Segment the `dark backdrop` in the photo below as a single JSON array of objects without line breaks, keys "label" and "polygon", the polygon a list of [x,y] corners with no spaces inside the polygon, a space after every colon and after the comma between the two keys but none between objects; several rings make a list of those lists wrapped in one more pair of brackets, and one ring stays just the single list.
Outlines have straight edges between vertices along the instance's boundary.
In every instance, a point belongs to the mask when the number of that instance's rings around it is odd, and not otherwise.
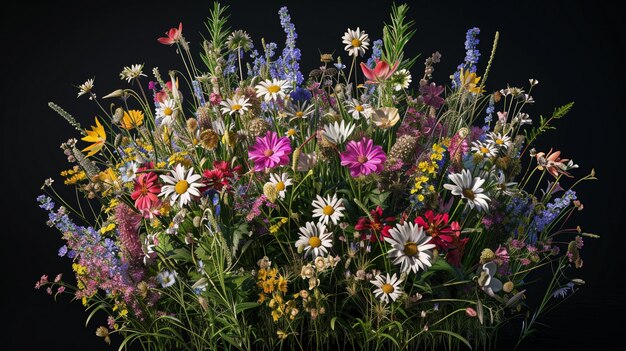
[{"label": "dark backdrop", "polygon": [[[69,303],[67,297],[56,303],[42,291],[35,291],[32,286],[41,274],[70,273],[68,260],[55,256],[61,235],[45,226],[45,216],[34,201],[44,178],[56,175],[67,166],[58,144],[75,134],[60,117],[47,108],[47,101],[56,101],[87,126],[97,111],[87,98],[75,99],[77,85],[94,76],[97,90],[101,96],[121,85],[117,75],[125,64],[146,63],[147,74],[156,65],[164,72],[182,67],[173,49],[158,44],[155,39],[182,20],[186,37],[197,50],[211,3],[198,1],[191,4],[175,1],[161,4],[111,0],[102,2],[83,1],[70,4],[55,2],[40,5],[13,1],[13,10],[3,10],[0,112],[2,116],[2,234],[1,249],[3,286],[2,307],[5,323],[0,341],[9,350],[110,350],[94,334],[97,324],[84,325],[86,316],[79,302]],[[571,115],[557,123],[558,129],[540,138],[542,148],[556,147],[582,167],[573,173],[580,177],[594,167],[601,181],[582,184],[578,190],[586,209],[575,218],[587,230],[602,235],[602,240],[589,240],[582,254],[586,265],[575,273],[588,283],[577,294],[543,320],[548,326],[526,342],[526,348],[536,350],[615,349],[626,346],[621,326],[624,314],[624,234],[621,223],[624,218],[624,118],[625,68],[618,51],[624,47],[624,15],[614,6],[595,1],[580,6],[568,1],[509,2],[497,1],[451,3],[443,1],[422,1],[410,4],[410,16],[417,21],[417,34],[409,46],[410,53],[425,56],[438,49],[444,57],[436,68],[435,79],[442,84],[464,56],[463,43],[466,29],[475,26],[481,27],[481,69],[485,65],[495,30],[500,30],[501,40],[488,84],[489,89],[526,84],[531,77],[541,81],[534,94],[537,103],[530,112],[549,114],[555,106],[576,101]],[[382,22],[387,20],[391,2],[386,0],[370,4],[362,1],[259,1],[254,4],[242,1],[230,3],[231,27],[249,31],[258,47],[261,35],[282,45],[284,38],[276,13],[283,4],[288,5],[299,35],[298,44],[303,53],[302,67],[307,72],[318,64],[318,51],[344,54],[340,39],[347,27],[365,29],[373,40],[381,37]],[[504,334],[500,349],[506,349],[517,328]],[[421,58],[413,73],[416,78],[421,72]]]}]

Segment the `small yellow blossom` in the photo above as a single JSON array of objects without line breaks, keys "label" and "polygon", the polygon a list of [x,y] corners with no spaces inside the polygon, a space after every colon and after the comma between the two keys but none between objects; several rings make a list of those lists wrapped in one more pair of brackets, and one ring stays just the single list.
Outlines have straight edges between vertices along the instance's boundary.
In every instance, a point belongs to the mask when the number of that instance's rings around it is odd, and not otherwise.
[{"label": "small yellow blossom", "polygon": [[85,130],[87,135],[80,140],[93,143],[91,145],[82,150],[83,152],[88,151],[87,157],[92,156],[101,150],[105,144],[106,140],[106,134],[103,127],[99,121],[97,117],[95,117],[96,126],[91,126],[91,130]]}]

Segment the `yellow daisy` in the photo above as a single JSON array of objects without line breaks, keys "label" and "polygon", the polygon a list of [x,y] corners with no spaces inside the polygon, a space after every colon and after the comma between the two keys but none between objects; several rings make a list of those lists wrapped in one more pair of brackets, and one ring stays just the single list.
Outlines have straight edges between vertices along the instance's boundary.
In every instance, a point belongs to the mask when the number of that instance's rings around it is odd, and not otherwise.
[{"label": "yellow daisy", "polygon": [[93,144],[89,146],[82,150],[83,152],[88,151],[87,158],[95,154],[100,151],[105,144],[106,140],[106,134],[104,128],[96,117],[95,118],[96,126],[91,126],[91,130],[84,130],[88,134],[80,140],[93,143]]}]

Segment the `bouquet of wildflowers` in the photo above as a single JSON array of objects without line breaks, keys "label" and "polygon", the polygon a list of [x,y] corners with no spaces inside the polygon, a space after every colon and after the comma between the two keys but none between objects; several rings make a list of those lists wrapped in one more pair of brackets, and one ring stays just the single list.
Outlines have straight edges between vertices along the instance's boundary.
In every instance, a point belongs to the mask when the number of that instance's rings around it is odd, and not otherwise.
[{"label": "bouquet of wildflowers", "polygon": [[[321,54],[319,67],[302,74],[295,27],[286,8],[278,12],[286,37],[285,45],[254,41],[246,31],[228,29],[226,7],[215,4],[208,18],[206,39],[198,45],[185,41],[182,23],[157,41],[176,50],[183,62],[183,71],[147,70],[143,63],[123,68],[120,87],[100,97],[91,78],[79,87],[78,95],[94,101],[96,113],[87,129],[61,107],[49,103],[80,135],[60,145],[71,166],[60,173],[64,184],[77,190],[77,201],[64,201],[48,178],[37,202],[49,215],[48,225],[59,230],[65,242],[58,254],[70,260],[75,278],[43,276],[35,286],[57,296],[67,294],[83,303],[91,320],[101,320],[94,333],[122,349],[131,345],[148,350],[281,349],[399,349],[492,347],[497,330],[510,321],[521,324],[520,342],[533,331],[541,314],[585,283],[569,272],[582,266],[583,237],[598,237],[568,223],[583,207],[574,189],[580,181],[595,179],[594,172],[578,177],[575,163],[554,150],[533,150],[533,142],[569,111],[572,103],[555,109],[549,117],[529,116],[524,110],[538,81],[531,78],[525,86],[488,90],[487,77],[497,48],[497,32],[483,71],[479,70],[478,27],[466,32],[466,57],[445,83],[435,82],[433,72],[442,55],[437,52],[425,59],[423,70],[403,50],[415,33],[405,5],[393,6],[381,40],[372,41],[364,29],[348,29],[340,40],[346,51],[339,55]],[[533,282],[536,269],[542,274]]]}]

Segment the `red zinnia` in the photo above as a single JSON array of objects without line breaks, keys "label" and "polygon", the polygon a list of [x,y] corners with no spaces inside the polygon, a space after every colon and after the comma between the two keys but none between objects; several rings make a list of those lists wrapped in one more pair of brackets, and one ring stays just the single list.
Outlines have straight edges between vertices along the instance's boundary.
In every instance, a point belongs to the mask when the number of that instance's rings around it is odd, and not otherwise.
[{"label": "red zinnia", "polygon": [[463,255],[465,247],[470,238],[460,238],[461,228],[457,221],[449,223],[449,214],[435,214],[430,210],[425,213],[423,217],[417,217],[414,222],[423,227],[426,232],[433,238],[432,242],[436,245],[437,249],[447,252],[446,259],[449,263],[455,266],[459,266]]},{"label": "red zinnia", "polygon": [[[361,217],[355,226],[355,230],[360,231],[370,231],[370,241],[375,242],[379,237],[381,241],[385,237],[390,237],[389,230],[394,227],[390,224],[395,221],[395,217],[389,217],[382,219],[383,211],[381,207],[377,205],[376,209],[370,211],[371,217]],[[361,235],[363,241],[366,237],[366,232]]]},{"label": "red zinnia", "polygon": [[213,169],[209,170],[208,169],[203,172],[203,182],[205,186],[201,191],[203,192],[209,189],[213,189],[219,191],[231,188],[231,182],[235,174],[241,174],[241,166],[236,166],[232,168],[230,166],[226,161],[214,161],[213,165]]}]

